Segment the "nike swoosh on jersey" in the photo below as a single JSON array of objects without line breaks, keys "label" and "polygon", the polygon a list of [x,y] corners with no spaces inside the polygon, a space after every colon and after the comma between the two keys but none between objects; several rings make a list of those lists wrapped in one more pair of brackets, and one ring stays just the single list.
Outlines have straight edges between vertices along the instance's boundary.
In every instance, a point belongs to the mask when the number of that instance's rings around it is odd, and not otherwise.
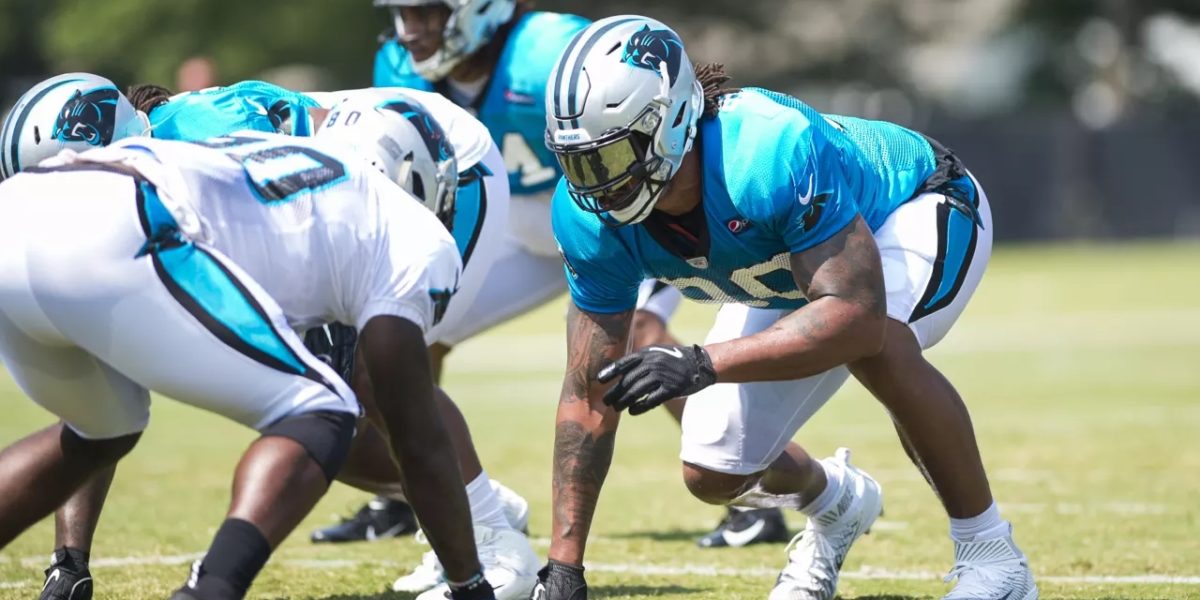
[{"label": "nike swoosh on jersey", "polygon": [[812,199],[814,190],[814,175],[810,174],[808,189],[806,193],[799,195],[798,200],[801,206],[808,206]]},{"label": "nike swoosh on jersey", "polygon": [[722,532],[722,536],[729,546],[738,547],[744,546],[752,542],[762,531],[765,527],[766,523],[764,519],[758,519],[745,529],[741,531],[735,531],[727,529]]},{"label": "nike swoosh on jersey", "polygon": [[679,348],[650,347],[647,350],[661,352],[669,355],[675,358],[683,358],[683,355]]}]

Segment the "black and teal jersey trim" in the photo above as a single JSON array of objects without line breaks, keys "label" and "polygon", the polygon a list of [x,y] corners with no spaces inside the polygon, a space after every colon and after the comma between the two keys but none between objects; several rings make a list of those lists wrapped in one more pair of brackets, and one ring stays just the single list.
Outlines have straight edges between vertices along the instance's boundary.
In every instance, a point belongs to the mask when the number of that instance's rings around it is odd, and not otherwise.
[{"label": "black and teal jersey trim", "polygon": [[137,256],[148,256],[152,261],[155,272],[173,298],[213,335],[238,352],[268,367],[315,381],[340,396],[338,389],[318,371],[310,367],[275,328],[267,312],[235,274],[211,252],[183,237],[174,219],[162,203],[154,187],[143,180],[137,180],[137,215],[148,240]]},{"label": "black and teal jersey trim", "polygon": [[484,178],[492,175],[491,171],[481,162],[460,174],[455,206],[453,225],[451,232],[460,255],[465,270],[473,253],[483,229],[488,209],[487,185]]},{"label": "black and teal jersey trim", "polygon": [[965,280],[977,246],[980,225],[977,225],[974,213],[948,199],[937,206],[938,249],[930,279],[926,289],[909,318],[910,324],[950,305],[958,294]]}]

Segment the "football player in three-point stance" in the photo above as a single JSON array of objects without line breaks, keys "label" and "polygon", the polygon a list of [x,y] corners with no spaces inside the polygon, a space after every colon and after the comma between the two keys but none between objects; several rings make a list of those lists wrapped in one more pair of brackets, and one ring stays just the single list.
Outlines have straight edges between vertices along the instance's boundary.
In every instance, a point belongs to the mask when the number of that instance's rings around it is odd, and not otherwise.
[{"label": "football player in three-point stance", "polygon": [[[822,114],[794,98],[762,89],[722,90],[723,71],[713,64],[694,71],[678,35],[659,21],[623,15],[596,22],[575,37],[561,56],[547,90],[547,141],[566,173],[553,202],[553,229],[563,252],[573,305],[568,318],[568,366],[559,407],[554,455],[554,518],[549,559],[533,596],[542,600],[581,600],[587,597],[582,565],[591,520],[611,458],[620,413],[641,414],[674,397],[690,396],[682,422],[682,476],[694,496],[711,503],[787,508],[807,514],[808,524],[789,547],[788,561],[769,596],[773,600],[834,598],[840,568],[853,542],[870,528],[882,509],[881,487],[840,449],[831,459],[815,460],[790,439],[852,374],[889,410],[902,442],[945,505],[955,548],[954,587],[946,599],[1034,600],[1038,593],[1028,565],[992,497],[967,410],[955,389],[921,354],[946,335],[979,283],[991,253],[992,227],[989,205],[981,187],[953,154],[929,138],[891,123]],[[627,354],[627,339],[639,283],[650,276],[677,287],[689,298],[723,304],[704,346],[655,345]]]},{"label": "football player in three-point stance", "polygon": [[[46,82],[30,101],[19,103],[5,125],[4,175],[25,171],[0,183],[0,356],[24,392],[63,421],[15,443],[0,454],[0,547],[54,509],[89,477],[116,462],[133,447],[148,422],[150,389],[261,431],[236,468],[231,506],[209,549],[174,596],[178,600],[234,600],[242,598],[271,553],[321,497],[345,460],[361,409],[352,390],[331,369],[306,350],[295,332],[335,321],[354,323],[361,331],[360,356],[372,382],[369,414],[387,435],[413,503],[452,583],[449,598],[488,600],[495,597],[482,572],[472,534],[469,509],[451,442],[437,412],[424,335],[441,317],[462,273],[459,252],[447,229],[453,197],[437,193],[427,209],[382,172],[341,147],[248,130],[197,144],[118,136],[138,133],[131,106],[109,84],[85,75],[71,74]],[[66,106],[72,97],[88,100],[63,114],[76,121],[46,132],[58,142],[111,146],[81,153],[65,152],[30,169],[22,123],[47,105]],[[80,82],[99,85],[100,93],[75,93]],[[412,138],[391,140],[398,147],[411,146]]]},{"label": "football player in three-point stance", "polygon": [[[154,134],[195,141],[242,128],[303,133],[319,130],[318,136],[368,157],[379,169],[391,164],[390,176],[426,203],[453,202],[451,230],[465,266],[458,290],[440,322],[426,333],[427,342],[437,340],[444,332],[459,329],[490,268],[490,260],[505,231],[507,211],[507,182],[501,160],[485,128],[466,112],[436,94],[394,88],[361,90],[305,95],[261,82],[244,82],[232,86],[173,96],[154,86],[136,86],[131,95],[143,112],[135,113],[141,124],[147,112]],[[485,573],[505,599],[520,597],[531,588],[538,561],[523,533],[529,509],[523,499],[487,477],[473,448],[465,421],[451,400],[438,390],[438,406],[455,442],[467,444],[457,448]],[[42,596],[48,600],[60,590],[71,590],[73,600],[86,600],[91,589],[76,586],[80,580],[90,585],[87,555],[112,474],[111,467],[72,498],[58,513],[55,557]],[[376,493],[402,494],[399,477],[382,434],[368,423],[361,426],[339,480]],[[26,165],[62,146],[52,140],[23,138],[19,160]],[[50,129],[57,114],[76,112],[55,106],[38,111],[12,132],[26,132],[39,125]],[[349,381],[355,339],[352,327],[343,329],[349,332],[332,354],[341,356],[336,365]],[[427,561],[438,568],[419,588],[440,599],[447,586],[433,551]],[[325,336],[323,328],[308,332],[309,348],[325,354],[331,349],[313,341]],[[364,381],[354,382],[359,395],[370,395],[363,370]],[[446,168],[459,172],[448,186]],[[125,99],[104,79],[112,96]],[[327,115],[324,126],[309,123]],[[46,106],[56,99],[37,99]],[[405,156],[389,155],[404,150]]]},{"label": "football player in three-point stance", "polygon": [[[436,91],[473,112],[486,125],[504,157],[512,195],[509,222],[511,234],[494,267],[495,285],[489,285],[489,301],[472,308],[471,329],[443,339],[431,349],[435,359],[435,372],[440,372],[441,359],[457,342],[531,308],[566,290],[550,225],[549,198],[561,174],[558,163],[543,143],[546,83],[553,75],[554,61],[576,33],[590,23],[581,17],[530,10],[530,2],[507,0],[374,0],[375,5],[391,10],[396,34],[385,38],[375,58],[374,86],[397,86]],[[702,548],[787,540],[786,526],[778,509],[746,509],[731,510],[716,530],[698,540]],[[665,328],[681,297],[676,289],[648,279],[642,285],[633,321],[632,343],[635,348],[654,343],[676,343]],[[377,499],[378,510],[361,510],[352,521],[324,530],[329,536],[352,536],[368,522],[390,522],[389,510],[404,509]],[[666,404],[677,421],[682,414],[683,398]]]}]

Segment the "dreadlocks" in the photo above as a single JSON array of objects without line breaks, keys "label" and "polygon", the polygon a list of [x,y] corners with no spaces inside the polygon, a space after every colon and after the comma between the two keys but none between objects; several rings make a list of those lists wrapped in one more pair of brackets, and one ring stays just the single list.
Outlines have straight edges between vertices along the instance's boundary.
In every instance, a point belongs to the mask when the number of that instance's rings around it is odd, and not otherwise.
[{"label": "dreadlocks", "polygon": [[724,65],[719,63],[708,63],[700,65],[695,65],[695,75],[702,88],[703,94],[703,116],[714,117],[719,109],[719,100],[722,95],[738,92],[741,88],[726,88],[721,86],[731,79],[725,72]]},{"label": "dreadlocks", "polygon": [[169,90],[161,86],[150,84],[141,84],[130,86],[127,91],[127,97],[135,109],[148,114],[155,108],[163,104],[167,103],[172,94]]}]

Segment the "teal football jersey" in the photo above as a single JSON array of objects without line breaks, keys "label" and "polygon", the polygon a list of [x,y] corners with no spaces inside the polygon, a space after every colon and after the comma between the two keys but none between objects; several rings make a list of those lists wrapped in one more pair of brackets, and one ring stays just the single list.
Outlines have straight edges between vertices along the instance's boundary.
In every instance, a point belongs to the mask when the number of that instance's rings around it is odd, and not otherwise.
[{"label": "teal football jersey", "polygon": [[692,246],[701,250],[691,258],[667,249],[681,229],[657,211],[643,223],[614,228],[603,224],[601,216],[581,210],[567,194],[565,179],[558,184],[552,207],[554,232],[563,256],[572,299],[582,310],[612,314],[635,307],[638,284],[648,276],[676,286],[687,297],[701,302],[738,303],[764,308],[795,309],[808,302],[791,277],[789,257],[828,240],[860,214],[873,230],[881,226],[891,212],[912,197],[937,169],[934,151],[922,135],[887,122],[824,115],[794,98],[761,89],[749,89],[724,96],[717,116],[701,118],[696,148],[702,161],[702,227]]},{"label": "teal football jersey", "polygon": [[149,114],[153,137],[172,140],[195,141],[228,134],[240,130],[250,130],[306,136],[312,134],[307,109],[318,106],[315,101],[303,94],[261,81],[244,81],[232,85],[181,94],[173,97],[165,104],[155,108]]},{"label": "teal football jersey", "polygon": [[[572,15],[538,12],[532,12],[522,16],[513,24],[495,70],[482,94],[471,107],[490,132],[505,160],[512,195],[530,195],[551,191],[561,173],[557,160],[545,146],[545,89],[558,56],[576,33],[588,25],[589,20]],[[423,79],[414,71],[408,52],[395,39],[385,41],[375,57],[374,86],[397,86],[436,91],[450,98],[445,82],[434,84]]]}]

